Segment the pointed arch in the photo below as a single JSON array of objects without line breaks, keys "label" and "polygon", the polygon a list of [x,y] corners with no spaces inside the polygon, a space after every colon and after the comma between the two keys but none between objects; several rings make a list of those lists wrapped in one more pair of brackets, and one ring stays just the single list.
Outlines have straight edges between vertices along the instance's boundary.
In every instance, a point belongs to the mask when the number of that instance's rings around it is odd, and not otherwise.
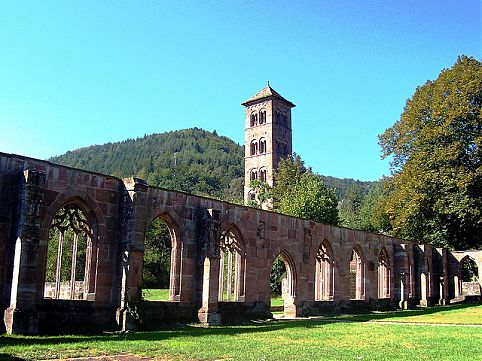
[{"label": "pointed arch", "polygon": [[[169,248],[164,250],[168,252],[168,259],[161,259],[153,266],[159,268],[163,267],[163,262],[169,262],[168,271],[169,269],[169,295],[168,297],[170,301],[177,301],[180,299],[181,277],[181,270],[182,266],[181,262],[182,248],[182,244],[180,236],[180,230],[177,223],[172,216],[165,212],[158,214],[146,225],[146,240],[150,233],[154,233],[156,237],[160,237],[160,233],[166,226],[171,243],[162,245]],[[144,244],[143,271],[143,276],[147,270],[146,269],[146,255],[148,245]],[[151,227],[159,228],[156,230],[150,230]],[[155,242],[161,242],[163,240],[159,239]],[[160,283],[164,284],[165,280]]]},{"label": "pointed arch", "polygon": [[389,256],[384,246],[379,253],[378,262],[378,298],[390,298],[390,279],[391,273]]},{"label": "pointed arch", "polygon": [[324,240],[320,245],[317,252],[316,257],[315,286],[315,300],[322,301],[329,301],[333,300],[334,292],[334,257],[332,248],[328,240]]},{"label": "pointed arch", "polygon": [[295,264],[291,255],[287,250],[282,250],[274,256],[270,261],[270,265],[272,266],[275,260],[278,256],[282,259],[285,265],[286,271],[286,280],[287,284],[286,286],[287,296],[290,296],[292,298],[296,296],[296,279],[297,281],[296,273],[297,273]]},{"label": "pointed arch", "polygon": [[361,247],[357,244],[352,250],[350,261],[349,269],[350,275],[350,298],[357,300],[363,300],[365,297],[365,261],[363,253]]},{"label": "pointed arch", "polygon": [[220,253],[221,257],[220,261],[219,284],[219,293],[218,297],[219,301],[244,301],[245,295],[245,285],[246,255],[244,238],[238,227],[231,223],[222,234],[220,244]]},{"label": "pointed arch", "polygon": [[48,217],[48,236],[44,259],[43,276],[43,298],[75,300],[94,300],[96,286],[98,243],[98,222],[94,212],[80,196],[65,199]]}]

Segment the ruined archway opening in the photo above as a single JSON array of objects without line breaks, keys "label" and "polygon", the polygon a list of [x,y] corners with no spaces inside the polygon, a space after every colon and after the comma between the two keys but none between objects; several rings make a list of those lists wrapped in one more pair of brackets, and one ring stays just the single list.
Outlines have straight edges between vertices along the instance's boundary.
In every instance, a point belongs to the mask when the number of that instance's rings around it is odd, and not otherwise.
[{"label": "ruined archway opening", "polygon": [[174,230],[163,217],[158,217],[151,222],[146,229],[145,233],[142,278],[142,299],[149,301],[173,301],[179,296],[179,261],[178,257],[179,251],[176,240],[176,234]]},{"label": "ruined archway opening", "polygon": [[471,258],[471,257],[467,256],[462,259],[460,263],[461,281],[461,292],[463,296],[481,296],[481,289],[479,277],[479,270],[476,262]]},{"label": "ruined archway opening", "polygon": [[378,298],[390,298],[390,266],[389,257],[387,252],[385,248],[383,248],[379,255],[378,262]]},{"label": "ruined archway opening", "polygon": [[295,315],[294,296],[295,298],[295,283],[294,270],[289,255],[282,253],[273,260],[270,275],[270,296],[272,312],[276,314],[283,314],[286,316],[291,316]]},{"label": "ruined archway opening", "polygon": [[320,246],[316,255],[315,287],[315,300],[320,301],[332,301],[334,293],[334,261],[333,254],[331,247],[327,241],[324,241]]},{"label": "ruined archway opening", "polygon": [[69,203],[58,210],[54,215],[49,228],[49,234],[45,267],[44,298],[71,300],[93,300],[95,293],[95,268],[97,254],[94,250],[93,242],[94,236],[94,228],[92,223],[76,203]]},{"label": "ruined archway opening", "polygon": [[361,250],[357,247],[355,247],[352,252],[349,266],[350,282],[350,299],[355,300],[363,300],[365,297],[365,264]]},{"label": "ruined archway opening", "polygon": [[242,239],[234,229],[229,229],[222,234],[220,245],[220,260],[219,283],[219,289],[218,300],[221,301],[236,301],[234,302],[244,301],[245,261],[245,255]]}]

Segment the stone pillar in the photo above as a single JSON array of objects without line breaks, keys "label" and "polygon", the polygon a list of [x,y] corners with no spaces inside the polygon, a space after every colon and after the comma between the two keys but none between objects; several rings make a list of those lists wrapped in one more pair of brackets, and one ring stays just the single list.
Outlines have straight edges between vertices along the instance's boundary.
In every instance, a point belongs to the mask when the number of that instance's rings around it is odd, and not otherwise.
[{"label": "stone pillar", "polygon": [[407,283],[408,285],[407,278],[407,273],[403,271],[400,274],[400,298],[399,307],[402,309],[408,309],[408,302],[406,298],[407,290]]},{"label": "stone pillar", "polygon": [[441,304],[445,305],[450,303],[449,281],[448,255],[448,250],[444,248],[443,250],[442,248],[442,263],[443,273],[442,280],[443,284],[441,290]]},{"label": "stone pillar", "polygon": [[138,306],[141,299],[140,288],[142,277],[144,244],[146,207],[147,201],[147,191],[148,187],[146,181],[136,178],[126,178],[123,181],[126,188],[123,199],[122,212],[122,239],[121,243],[122,257],[121,281],[120,290],[120,304],[116,314],[117,322],[122,331],[131,330],[135,330],[142,321],[140,317]]},{"label": "stone pillar", "polygon": [[39,288],[37,284],[37,277],[39,270],[39,247],[41,222],[40,209],[43,199],[45,180],[45,173],[31,170],[25,170],[23,176],[19,202],[20,206],[19,218],[15,247],[12,282],[9,307],[4,312],[4,320],[7,333],[12,334],[23,334],[32,335],[38,333],[38,324],[39,320],[37,309]]},{"label": "stone pillar", "polygon": [[200,240],[203,245],[204,255],[203,278],[202,306],[198,312],[198,317],[200,322],[207,325],[221,325],[222,321],[221,316],[218,312],[219,280],[220,264],[220,239],[221,235],[220,224],[220,210],[208,209],[202,218],[200,228]]}]

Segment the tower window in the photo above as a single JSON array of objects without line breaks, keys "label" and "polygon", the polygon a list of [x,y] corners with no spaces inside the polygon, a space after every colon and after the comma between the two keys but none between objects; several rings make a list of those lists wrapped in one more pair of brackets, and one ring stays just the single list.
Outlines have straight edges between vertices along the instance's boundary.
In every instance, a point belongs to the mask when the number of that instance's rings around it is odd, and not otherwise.
[{"label": "tower window", "polygon": [[260,179],[262,182],[266,182],[267,180],[267,170],[265,168],[261,168],[263,169],[260,169],[259,173]]},{"label": "tower window", "polygon": [[250,175],[250,180],[253,181],[258,179],[258,173],[256,169],[252,169],[254,170],[251,170]]},{"label": "tower window", "polygon": [[258,122],[258,114],[253,112],[251,115],[250,119],[250,123],[251,127],[257,126]]},{"label": "tower window", "polygon": [[266,123],[266,110],[264,109],[262,109],[259,114],[260,116],[259,123],[260,125]]},{"label": "tower window", "polygon": [[261,140],[260,138],[259,145],[259,153],[262,154],[266,153],[267,149],[266,148],[266,139],[262,138]]},{"label": "tower window", "polygon": [[256,140],[253,140],[250,145],[250,154],[251,156],[255,155],[258,151],[258,144]]}]

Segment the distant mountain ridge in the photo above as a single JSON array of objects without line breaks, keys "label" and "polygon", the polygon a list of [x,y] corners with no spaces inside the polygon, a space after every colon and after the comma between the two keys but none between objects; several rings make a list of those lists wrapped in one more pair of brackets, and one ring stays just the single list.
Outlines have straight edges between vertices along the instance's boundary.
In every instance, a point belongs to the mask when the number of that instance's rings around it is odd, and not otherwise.
[{"label": "distant mountain ridge", "polygon": [[[128,139],[124,141],[90,146],[67,152],[62,155],[52,157],[48,160],[59,164],[120,177],[135,176],[145,180],[151,185],[187,192],[200,195],[210,196],[236,202],[242,202],[243,196],[244,172],[244,147],[224,136],[220,136],[216,133],[197,128],[187,129],[156,134],[146,135],[142,138]],[[363,182],[350,179],[344,179],[328,176],[322,176],[328,187],[335,188],[339,200],[343,199],[347,189],[354,185],[367,192],[372,182]]]}]

